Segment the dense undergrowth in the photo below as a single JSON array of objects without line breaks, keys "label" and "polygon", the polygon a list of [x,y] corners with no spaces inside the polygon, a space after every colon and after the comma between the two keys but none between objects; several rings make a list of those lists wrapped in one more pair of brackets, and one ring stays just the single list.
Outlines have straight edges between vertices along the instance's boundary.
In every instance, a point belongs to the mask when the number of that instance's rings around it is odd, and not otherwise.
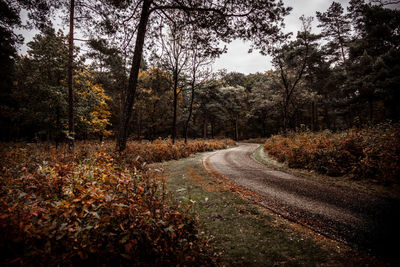
[{"label": "dense undergrowth", "polygon": [[327,131],[316,133],[306,132],[272,136],[264,143],[264,150],[270,155],[280,162],[286,162],[289,167],[314,170],[320,173],[335,176],[348,175],[356,179],[370,179],[385,183],[400,183],[400,124],[382,124],[370,128],[360,129],[352,129],[344,132],[334,133]]},{"label": "dense undergrowth", "polygon": [[212,140],[208,141],[193,141],[185,145],[182,141],[174,145],[169,141],[143,142],[131,142],[123,154],[114,153],[115,144],[108,142],[101,145],[94,143],[76,143],[74,154],[68,153],[66,148],[56,148],[47,144],[0,144],[1,167],[0,174],[0,249],[2,253],[1,264],[10,265],[94,265],[98,266],[103,265],[168,265],[197,264],[212,265],[215,260],[206,253],[208,246],[206,241],[198,236],[196,219],[189,206],[176,206],[166,200],[158,176],[163,174],[146,169],[145,163],[181,158],[197,152],[222,148],[235,143],[229,140]]}]

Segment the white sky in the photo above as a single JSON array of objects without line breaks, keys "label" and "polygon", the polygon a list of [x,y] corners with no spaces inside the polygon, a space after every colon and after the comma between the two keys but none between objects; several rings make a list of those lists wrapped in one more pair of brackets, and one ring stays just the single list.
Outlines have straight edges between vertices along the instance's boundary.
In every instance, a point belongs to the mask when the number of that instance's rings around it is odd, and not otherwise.
[{"label": "white sky", "polygon": [[[246,74],[266,71],[272,69],[271,58],[270,56],[262,56],[258,51],[254,51],[250,55],[248,51],[250,47],[249,43],[244,42],[241,40],[236,40],[227,45],[228,52],[217,59],[213,65],[213,70],[216,71],[220,69],[225,69],[229,72],[240,72]],[[285,27],[284,32],[293,32],[295,36],[301,26],[299,18],[303,15],[307,17],[311,16],[314,17],[312,32],[319,32],[319,28],[317,26],[316,11],[325,12],[334,0],[283,0],[285,6],[290,6],[293,8],[290,14],[285,19]],[[335,2],[340,2],[346,11],[349,0],[335,0]]]},{"label": "white sky", "polygon": [[[229,72],[234,71],[246,74],[260,72],[264,72],[272,68],[271,57],[267,56],[263,56],[255,50],[250,55],[248,51],[250,47],[248,43],[246,43],[241,40],[236,40],[227,45],[228,52],[220,56],[212,66],[213,71],[217,71],[221,69],[225,69]],[[293,32],[294,36],[300,28],[300,24],[299,17],[303,15],[307,16],[314,16],[313,29],[314,32],[318,31],[315,15],[316,11],[325,12],[334,0],[283,0],[285,5],[293,7],[292,11],[285,19],[286,26],[284,30],[286,32]],[[18,31],[25,37],[25,43],[30,42],[37,31],[28,32],[26,31]],[[340,2],[345,9],[347,7],[349,0],[336,0],[336,2]],[[20,54],[26,54],[26,45],[23,45],[19,50]],[[58,28],[61,26],[57,22],[54,26]]]}]

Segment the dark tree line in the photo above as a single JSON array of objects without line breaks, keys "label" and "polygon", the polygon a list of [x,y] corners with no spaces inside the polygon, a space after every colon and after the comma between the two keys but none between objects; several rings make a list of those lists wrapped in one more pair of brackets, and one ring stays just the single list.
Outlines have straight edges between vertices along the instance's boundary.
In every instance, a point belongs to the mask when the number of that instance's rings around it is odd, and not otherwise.
[{"label": "dark tree line", "polygon": [[[400,56],[399,52],[400,18],[399,11],[381,2],[366,3],[362,0],[351,0],[347,11],[335,1],[325,12],[317,12],[315,18],[301,18],[297,34],[283,35],[280,30],[282,17],[290,11],[278,1],[152,1],[148,0],[126,1],[7,1],[1,0],[0,28],[3,38],[0,44],[1,106],[0,120],[3,140],[44,139],[58,142],[68,137],[82,139],[93,137],[115,136],[118,150],[124,150],[128,137],[141,139],[172,138],[210,138],[226,136],[236,139],[268,136],[274,133],[300,129],[320,130],[325,129],[338,130],[368,123],[373,124],[390,120],[399,121],[399,98]],[[237,38],[252,41],[253,48],[273,56],[274,69],[266,72],[246,75],[239,73],[211,73],[209,67],[212,60],[225,51],[219,45],[219,41],[229,41]],[[28,45],[28,55],[17,56],[16,49],[23,39],[13,32],[17,27],[35,27],[41,31]],[[64,9],[64,20],[70,27],[68,33],[56,32],[47,17]],[[20,15],[21,8],[29,12],[29,25],[22,26]],[[321,33],[315,35],[310,26],[313,19],[317,20]],[[76,29],[85,34],[85,40],[74,37]]]}]

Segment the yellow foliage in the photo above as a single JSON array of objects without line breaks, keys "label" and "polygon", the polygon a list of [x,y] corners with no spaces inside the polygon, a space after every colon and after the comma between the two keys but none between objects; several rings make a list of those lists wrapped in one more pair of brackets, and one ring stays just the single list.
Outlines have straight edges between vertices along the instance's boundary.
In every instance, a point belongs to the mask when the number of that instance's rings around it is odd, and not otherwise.
[{"label": "yellow foliage", "polygon": [[85,112],[79,116],[80,121],[89,126],[89,132],[95,134],[99,134],[105,136],[111,135],[111,130],[107,130],[107,126],[111,125],[109,121],[111,114],[110,108],[107,102],[112,102],[112,98],[106,95],[104,89],[101,84],[95,83],[93,79],[93,75],[87,70],[79,70],[75,76],[75,82],[77,86],[77,92],[81,99],[86,101],[89,106],[90,106],[89,110]]}]

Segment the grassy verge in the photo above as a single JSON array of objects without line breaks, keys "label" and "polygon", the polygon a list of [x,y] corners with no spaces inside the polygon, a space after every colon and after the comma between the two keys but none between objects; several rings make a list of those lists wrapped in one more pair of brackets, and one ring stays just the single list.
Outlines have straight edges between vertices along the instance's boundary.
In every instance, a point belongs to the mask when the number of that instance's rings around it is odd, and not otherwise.
[{"label": "grassy verge", "polygon": [[173,201],[187,204],[192,203],[200,223],[200,232],[209,237],[216,250],[215,254],[220,254],[222,266],[240,266],[244,265],[257,266],[283,265],[308,266],[323,265],[327,266],[338,265],[362,265],[374,263],[372,259],[355,252],[339,243],[328,240],[308,230],[291,223],[249,201],[232,192],[229,187],[225,186],[223,181],[216,178],[205,171],[200,160],[206,155],[200,154],[186,159],[164,163],[163,167],[167,176],[167,188]]}]

